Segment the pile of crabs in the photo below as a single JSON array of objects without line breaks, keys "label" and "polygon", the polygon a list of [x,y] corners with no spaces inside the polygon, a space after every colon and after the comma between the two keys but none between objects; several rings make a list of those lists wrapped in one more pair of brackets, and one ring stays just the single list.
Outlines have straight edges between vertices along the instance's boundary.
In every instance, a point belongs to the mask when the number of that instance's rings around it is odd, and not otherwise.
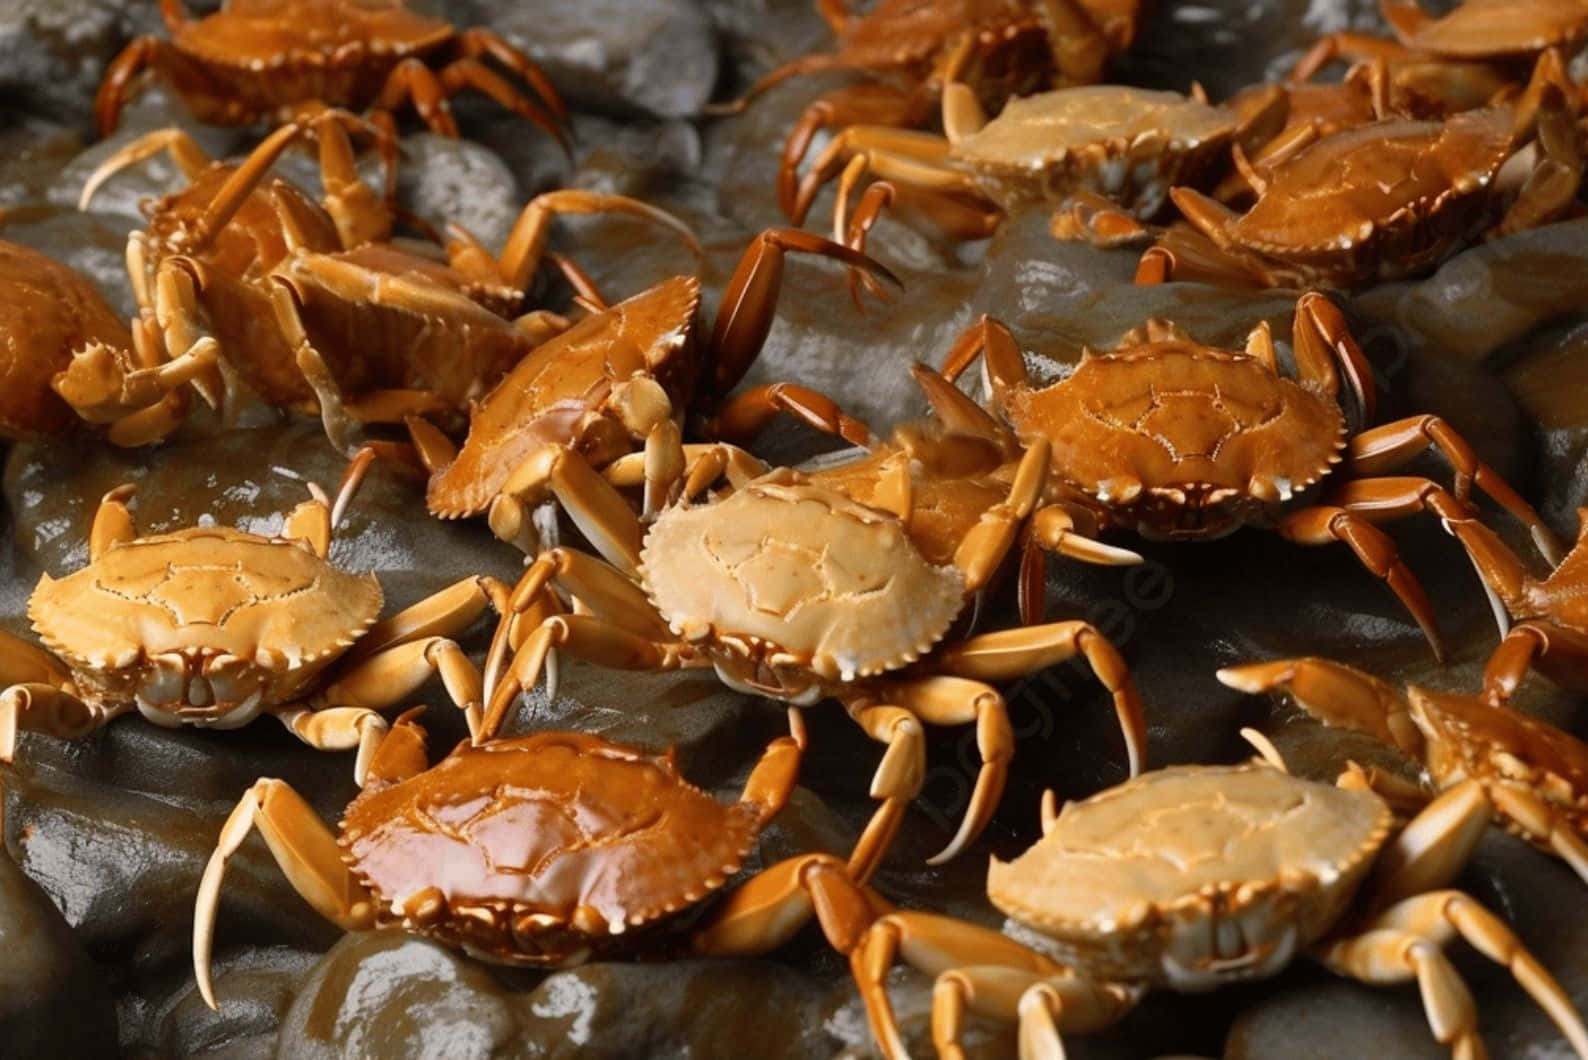
[{"label": "pile of crabs", "polygon": [[[494,967],[794,958],[827,974],[848,960],[854,1047],[1054,1058],[1128,1030],[1146,996],[1286,976],[1304,958],[1359,984],[1398,984],[1426,1039],[1458,1057],[1482,1057],[1489,1010],[1524,1014],[1588,1060],[1582,954],[1511,921],[1507,890],[1470,869],[1500,829],[1529,843],[1527,871],[1588,882],[1588,753],[1560,704],[1588,683],[1588,507],[1574,547],[1561,543],[1562,497],[1537,485],[1502,431],[1461,431],[1452,414],[1496,398],[1471,361],[1547,330],[1555,372],[1583,384],[1582,286],[1588,8],[1569,0],[1469,0],[1437,18],[1405,0],[1380,4],[1388,33],[1309,34],[1281,77],[1235,87],[1187,62],[1152,90],[1120,82],[1141,39],[1177,16],[1130,0],[825,0],[815,5],[833,40],[744,80],[689,113],[693,151],[569,109],[556,56],[386,0],[233,0],[206,16],[167,0],[162,32],[135,38],[104,69],[91,114],[105,143],[67,166],[75,209],[101,219],[140,199],[111,290],[28,243],[62,246],[63,209],[23,197],[0,214],[0,433],[11,440],[11,632],[0,628],[0,759],[23,866],[53,890],[86,879],[48,855],[56,816],[30,808],[105,772],[135,714],[183,752],[232,754],[252,782],[199,798],[178,773],[127,785],[204,820],[209,842],[171,880],[191,907],[191,974],[169,1004],[223,1011],[254,959],[225,940],[276,901],[350,931],[415,935]],[[484,236],[436,206],[435,184],[510,171],[467,137],[478,116],[503,152],[583,159],[575,176],[515,201],[496,183],[439,196],[496,229]],[[1413,319],[1428,304],[1460,307],[1469,276],[1510,315],[1415,387],[1405,376],[1447,332]],[[1225,594],[1231,616],[1156,624],[1185,647],[1160,666],[1151,621],[1179,585]],[[603,715],[694,717],[726,749],[684,755]],[[1179,720],[1188,688],[1156,677],[1182,666],[1219,683],[1217,724]],[[1580,411],[1545,379],[1516,377],[1552,425]],[[1264,1056],[1262,1017],[1229,1032],[1228,1055]],[[251,897],[227,889],[227,872],[268,850],[279,876],[250,869]],[[149,1055],[191,1050],[123,1026],[118,1046]],[[1503,971],[1471,988],[1456,942]],[[366,504],[417,530],[395,546]],[[119,973],[124,1021],[150,1003]],[[233,156],[207,126],[252,129]],[[933,902],[956,871],[978,894]],[[1167,1030],[1154,1048],[1216,1048]],[[810,1026],[793,1053],[837,1047]],[[711,4],[722,33],[750,18]],[[1122,584],[1131,608],[1092,607]]]}]

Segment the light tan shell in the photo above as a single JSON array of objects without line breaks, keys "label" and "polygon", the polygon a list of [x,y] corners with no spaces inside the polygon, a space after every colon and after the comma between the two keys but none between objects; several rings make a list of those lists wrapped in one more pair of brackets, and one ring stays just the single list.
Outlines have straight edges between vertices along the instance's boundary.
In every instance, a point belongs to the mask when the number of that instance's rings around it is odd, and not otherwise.
[{"label": "light tan shell", "polygon": [[918,659],[944,635],[963,605],[963,580],[957,568],[931,564],[916,549],[896,516],[855,503],[836,492],[802,482],[763,478],[710,505],[664,510],[648,533],[642,553],[642,574],[652,601],[676,634],[690,640],[731,637],[752,638],[772,649],[809,659],[808,667],[824,678],[850,680],[891,670]]},{"label": "light tan shell", "polygon": [[176,652],[238,657],[263,670],[286,673],[337,656],[373,623],[382,605],[382,592],[373,574],[356,575],[339,569],[297,542],[265,537],[230,528],[185,528],[116,545],[86,567],[59,580],[43,575],[29,602],[29,617],[44,644],[78,671],[108,672],[139,667],[147,656]]},{"label": "light tan shell", "polygon": [[999,204],[1007,210],[1040,198],[1059,200],[1080,187],[1127,203],[1139,195],[1162,202],[1170,184],[1194,183],[1206,161],[1231,140],[1239,119],[1227,109],[1198,102],[1178,93],[1109,85],[1070,87],[1010,101],[1000,114],[979,131],[955,143],[952,155],[973,169]]},{"label": "light tan shell", "polygon": [[[1262,947],[1265,934],[1277,938],[1294,926],[1296,949],[1315,940],[1340,917],[1392,826],[1390,809],[1374,795],[1296,778],[1260,763],[1235,766],[1179,766],[1151,772],[1065,808],[1046,836],[1012,862],[991,861],[987,890],[993,903],[1014,919],[1052,939],[1061,955],[1109,977],[1163,983],[1163,958],[1197,950],[1197,938],[1230,931],[1233,947]],[[1229,978],[1241,977],[1232,960]]]}]

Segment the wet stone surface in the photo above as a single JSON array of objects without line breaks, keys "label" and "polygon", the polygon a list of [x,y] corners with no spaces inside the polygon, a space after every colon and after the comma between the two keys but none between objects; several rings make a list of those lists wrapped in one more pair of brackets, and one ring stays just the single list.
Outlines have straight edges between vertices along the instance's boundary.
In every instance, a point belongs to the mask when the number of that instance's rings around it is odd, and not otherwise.
[{"label": "wet stone surface", "polygon": [[[720,1056],[753,1048],[766,1059],[869,1055],[869,1032],[846,966],[812,930],[761,960],[608,961],[548,974],[501,969],[398,932],[345,936],[296,896],[257,837],[231,861],[216,931],[217,1014],[197,997],[189,955],[193,893],[223,820],[256,777],[285,779],[332,825],[354,793],[350,755],[313,753],[267,717],[234,732],[161,730],[132,715],[74,743],[26,733],[3,781],[8,859],[0,858],[0,1038],[5,1056],[423,1057]],[[548,138],[487,101],[461,100],[455,109],[470,141],[450,142],[405,125],[400,189],[405,206],[436,225],[454,220],[497,247],[528,197],[559,184],[641,196],[679,214],[701,235],[704,259],[633,219],[569,219],[552,238],[615,301],[680,271],[701,275],[708,314],[753,233],[781,221],[772,193],[781,139],[802,108],[841,75],[793,80],[732,119],[688,118],[786,59],[831,43],[805,0],[682,0],[650,6],[462,3],[442,9],[459,24],[489,24],[541,59],[576,108],[573,161]],[[1270,732],[1298,774],[1332,778],[1347,758],[1395,766],[1383,750],[1217,684],[1213,671],[1231,662],[1308,653],[1341,658],[1392,680],[1470,690],[1496,637],[1487,605],[1463,555],[1431,519],[1411,518],[1387,530],[1431,595],[1452,653],[1442,670],[1395,599],[1342,548],[1303,549],[1255,529],[1198,546],[1121,541],[1148,557],[1137,570],[1050,564],[1048,616],[1088,618],[1118,643],[1147,702],[1151,764],[1240,759],[1240,725]],[[1151,314],[1171,317],[1201,340],[1237,345],[1259,320],[1271,322],[1286,359],[1294,294],[1238,295],[1194,285],[1134,288],[1134,255],[1054,243],[1039,213],[1009,219],[991,241],[961,247],[925,229],[884,220],[871,247],[907,284],[893,303],[854,310],[837,267],[790,258],[778,317],[749,382],[791,379],[830,392],[878,428],[923,410],[905,365],[937,362],[976,313],[994,313],[1014,328],[1039,376],[1056,377]],[[1588,221],[1523,234],[1459,256],[1430,278],[1372,290],[1345,307],[1380,376],[1380,420],[1430,410],[1445,416],[1566,535],[1588,493]],[[209,520],[268,534],[306,494],[306,480],[334,487],[344,466],[314,420],[251,407],[233,431],[201,413],[173,439],[146,452],[119,452],[89,433],[8,452],[0,549],[0,627],[29,638],[25,600],[42,573],[61,576],[83,565],[92,513],[105,491],[132,481],[139,528],[152,532]],[[89,105],[100,70],[132,33],[156,28],[153,4],[0,2],[0,94],[26,86],[0,130],[0,205],[14,210],[3,234],[84,269],[123,312],[132,307],[121,254],[142,200],[178,186],[174,167],[155,159],[116,176],[85,215],[71,209],[86,173],[117,144],[186,116],[166,93],[145,94],[108,145],[90,141]],[[1125,778],[1124,753],[1108,701],[1082,666],[1060,666],[1005,689],[1019,743],[1004,803],[982,840],[946,867],[924,864],[954,830],[978,762],[971,732],[932,732],[925,789],[875,885],[895,903],[998,925],[982,891],[988,855],[1010,858],[1035,840],[1041,791],[1076,799]],[[1067,1042],[1071,1057],[1435,1055],[1414,987],[1370,989],[1300,965],[1272,981],[1198,997],[1154,996],[1113,1030]],[[565,660],[558,695],[527,694],[511,723],[520,731],[573,728],[651,749],[676,746],[682,774],[724,800],[736,797],[759,754],[786,726],[782,707],[726,690],[711,674],[624,674]],[[1188,55],[1207,46],[1224,59],[1203,75],[1215,97],[1291,62],[1317,31],[1374,26],[1371,5],[1280,0],[1257,5],[1160,5],[1118,72],[1135,83],[1184,89]],[[412,481],[378,468],[337,530],[333,561],[380,577],[389,613],[469,574],[514,578],[521,561],[480,523],[429,520]],[[812,744],[791,806],[762,834],[748,871],[805,850],[847,851],[872,808],[867,789],[880,752],[831,702],[806,710]],[[1583,1008],[1588,1005],[1581,881],[1524,843],[1493,833],[1460,883],[1510,922]],[[1556,1056],[1563,1043],[1506,974],[1461,951],[1493,1056]],[[899,968],[887,980],[911,1047],[928,1055],[931,980]],[[1531,678],[1517,704],[1585,735],[1580,698]],[[436,682],[420,690],[434,760],[464,736],[462,722]],[[832,444],[780,425],[755,447],[767,459],[795,463]],[[977,1022],[969,1037],[973,1056],[1010,1056],[1013,1035]],[[1007,585],[986,601],[981,629],[1005,628],[1017,620]],[[208,151],[246,150],[248,134],[189,126]],[[567,309],[567,290],[543,279],[534,304]],[[483,621],[460,640],[479,659],[491,632]],[[283,171],[312,185],[313,166],[293,157]],[[1493,524],[1520,546],[1517,529],[1490,507]],[[1416,471],[1448,478],[1432,458]]]}]

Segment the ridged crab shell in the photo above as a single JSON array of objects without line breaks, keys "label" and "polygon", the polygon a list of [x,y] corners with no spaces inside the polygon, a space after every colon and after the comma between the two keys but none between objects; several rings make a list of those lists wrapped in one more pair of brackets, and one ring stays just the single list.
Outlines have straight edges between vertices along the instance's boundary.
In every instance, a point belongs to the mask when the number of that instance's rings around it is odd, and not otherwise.
[{"label": "ridged crab shell", "polygon": [[[919,658],[942,638],[964,605],[963,578],[954,566],[932,564],[920,554],[896,515],[857,503],[836,492],[773,473],[712,504],[664,510],[647,535],[642,552],[642,575],[650,599],[675,633],[689,641],[732,648],[745,658],[762,657],[768,666],[805,668],[826,680],[851,680],[893,670]],[[720,668],[733,665],[729,652],[712,652]]]},{"label": "ridged crab shell", "polygon": [[261,705],[288,701],[373,624],[383,603],[382,591],[373,574],[355,574],[339,569],[298,541],[264,537],[228,527],[184,528],[115,545],[84,568],[58,580],[43,574],[29,602],[29,618],[44,644],[71,667],[74,680],[83,690],[136,700],[141,712],[156,722],[207,724],[229,727],[250,721]]},{"label": "ridged crab shell", "polygon": [[1300,779],[1260,763],[1235,766],[1179,766],[1151,772],[1065,808],[1041,840],[1012,862],[991,861],[987,889],[992,902],[1030,932],[1010,931],[1023,940],[1038,932],[1037,945],[1100,976],[1168,985],[1181,990],[1209,989],[1223,982],[1271,975],[1339,920],[1389,833],[1393,815],[1375,795]]}]

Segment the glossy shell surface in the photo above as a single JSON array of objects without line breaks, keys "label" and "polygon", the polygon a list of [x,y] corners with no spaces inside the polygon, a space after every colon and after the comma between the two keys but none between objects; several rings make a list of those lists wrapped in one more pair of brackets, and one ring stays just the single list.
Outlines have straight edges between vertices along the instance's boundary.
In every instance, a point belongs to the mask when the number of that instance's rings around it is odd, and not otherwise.
[{"label": "glossy shell surface", "polygon": [[550,732],[459,747],[434,767],[410,779],[362,792],[345,812],[340,843],[353,872],[382,901],[378,919],[401,922],[417,897],[430,908],[413,926],[497,960],[542,963],[567,959],[579,948],[578,935],[613,936],[696,902],[739,868],[764,820],[750,804],[723,805],[679,776],[671,755],[649,755],[584,734]]},{"label": "glossy shell surface", "polygon": [[821,676],[846,680],[885,672],[917,659],[941,639],[963,606],[962,578],[956,568],[931,564],[920,554],[896,516],[854,502],[829,489],[762,478],[714,504],[666,510],[645,538],[641,571],[651,600],[676,633],[687,639],[749,637],[794,656]]},{"label": "glossy shell surface", "polygon": [[1230,949],[1230,978],[1241,977],[1235,951],[1245,946],[1263,947],[1262,931],[1279,938],[1294,926],[1293,950],[1317,939],[1341,914],[1391,829],[1391,812],[1377,796],[1295,778],[1263,764],[1224,767],[1178,766],[1151,772],[1065,808],[1043,838],[1011,863],[992,859],[987,882],[990,899],[1005,913],[1084,958],[1088,967],[1119,978],[1163,981],[1163,961],[1199,949],[1198,935]]},{"label": "glossy shell surface", "polygon": [[231,0],[216,14],[188,23],[173,41],[180,49],[209,64],[245,66],[258,59],[278,66],[335,58],[342,62],[369,54],[386,67],[397,59],[437,46],[453,36],[450,24],[409,10],[398,0],[342,0],[330,3],[299,0]]}]

